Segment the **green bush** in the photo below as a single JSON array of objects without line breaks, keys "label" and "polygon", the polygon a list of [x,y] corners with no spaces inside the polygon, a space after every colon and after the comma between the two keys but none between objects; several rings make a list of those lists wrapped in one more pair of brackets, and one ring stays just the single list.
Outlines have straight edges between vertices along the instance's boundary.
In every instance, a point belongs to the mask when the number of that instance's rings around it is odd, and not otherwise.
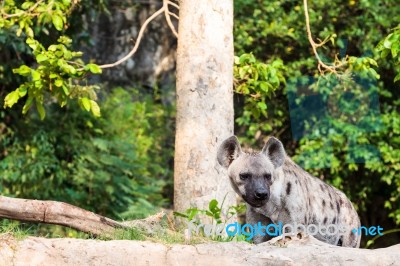
[{"label": "green bush", "polygon": [[115,89],[109,95],[105,95],[102,104],[103,116],[97,119],[90,115],[81,111],[76,104],[66,107],[61,111],[54,105],[49,107],[47,111],[50,115],[45,121],[41,121],[35,113],[31,113],[25,118],[9,126],[7,134],[3,134],[0,140],[0,153],[3,157],[0,161],[0,194],[24,198],[64,201],[104,215],[120,218],[142,217],[154,212],[154,208],[165,205],[167,201],[161,193],[170,180],[171,174],[167,167],[172,151],[166,144],[165,127],[166,110],[149,96],[139,97],[138,92],[134,90]]}]

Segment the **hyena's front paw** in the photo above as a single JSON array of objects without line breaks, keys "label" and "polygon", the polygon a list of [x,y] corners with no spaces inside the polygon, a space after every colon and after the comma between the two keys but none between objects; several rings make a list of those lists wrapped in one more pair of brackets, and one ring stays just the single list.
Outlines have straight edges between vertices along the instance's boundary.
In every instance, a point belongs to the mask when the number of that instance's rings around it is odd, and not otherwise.
[{"label": "hyena's front paw", "polygon": [[297,234],[293,235],[283,235],[275,237],[268,241],[269,244],[280,247],[287,247],[290,242],[297,241],[302,241],[306,238],[306,234],[303,232],[298,232]]}]

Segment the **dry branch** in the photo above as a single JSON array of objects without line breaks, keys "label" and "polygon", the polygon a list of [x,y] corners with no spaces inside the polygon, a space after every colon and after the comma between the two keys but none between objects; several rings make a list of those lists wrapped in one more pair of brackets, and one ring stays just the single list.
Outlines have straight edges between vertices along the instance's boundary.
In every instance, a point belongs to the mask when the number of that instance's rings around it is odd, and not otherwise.
[{"label": "dry branch", "polygon": [[179,19],[179,17],[175,14],[170,11],[169,10],[169,5],[170,5],[178,9],[180,9],[178,5],[168,0],[163,0],[163,6],[149,17],[146,20],[143,24],[140,29],[134,46],[130,52],[125,56],[117,61],[113,63],[101,65],[99,67],[103,69],[106,68],[110,68],[118,65],[124,62],[134,55],[136,52],[140,44],[141,39],[145,30],[150,22],[161,14],[164,13],[168,25],[175,36],[178,37],[178,34],[171,20],[171,16],[172,16],[177,19]]},{"label": "dry branch", "polygon": [[325,64],[321,59],[318,53],[317,49],[325,44],[328,40],[328,38],[323,41],[319,43],[317,43],[313,40],[311,30],[309,17],[307,0],[303,0],[304,10],[306,22],[307,37],[312,48],[314,54],[318,62],[318,68],[321,74],[322,74],[326,71],[333,73],[337,75],[337,69],[343,66],[343,63],[341,62],[337,64],[331,65]]},{"label": "dry branch", "polygon": [[108,218],[66,203],[54,201],[47,201],[12,198],[0,196],[0,218],[4,218],[22,221],[46,223],[67,226],[83,232],[92,234],[96,236],[102,236],[111,237],[116,228],[125,228],[129,227],[125,225]]}]

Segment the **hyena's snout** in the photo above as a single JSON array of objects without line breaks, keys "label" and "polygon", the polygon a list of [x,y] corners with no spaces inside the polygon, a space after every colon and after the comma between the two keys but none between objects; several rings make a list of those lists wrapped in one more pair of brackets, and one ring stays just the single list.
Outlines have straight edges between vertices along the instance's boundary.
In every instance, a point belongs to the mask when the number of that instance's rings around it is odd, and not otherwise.
[{"label": "hyena's snout", "polygon": [[256,189],[254,193],[254,198],[257,200],[261,201],[265,201],[269,199],[270,193],[268,189],[264,188],[258,188],[260,189]]}]

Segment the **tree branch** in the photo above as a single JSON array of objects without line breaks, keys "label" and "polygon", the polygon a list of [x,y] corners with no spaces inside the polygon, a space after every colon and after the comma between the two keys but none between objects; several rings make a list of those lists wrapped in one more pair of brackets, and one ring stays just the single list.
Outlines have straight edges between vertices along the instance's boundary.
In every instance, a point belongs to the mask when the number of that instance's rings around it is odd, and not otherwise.
[{"label": "tree branch", "polygon": [[[7,19],[8,18],[16,17],[26,14],[28,14],[34,10],[37,6],[43,2],[43,0],[39,0],[41,1],[38,1],[31,7],[27,10],[26,11],[22,11],[18,13],[13,14],[9,14],[2,12],[1,12],[3,16],[3,17]],[[33,14],[33,16],[37,16],[39,14]]]},{"label": "tree branch", "polygon": [[118,65],[124,62],[134,55],[136,52],[140,44],[141,39],[146,28],[151,21],[161,14],[164,13],[167,21],[167,23],[170,28],[175,36],[178,37],[178,34],[173,25],[170,16],[171,15],[178,19],[180,18],[175,14],[170,12],[167,5],[171,5],[179,9],[178,5],[168,0],[163,0],[163,6],[157,11],[148,18],[146,20],[141,27],[136,41],[134,46],[130,52],[125,56],[119,60],[113,63],[109,64],[100,65],[99,67],[103,69],[108,68],[110,68]]},{"label": "tree branch", "polygon": [[174,25],[173,25],[170,17],[170,13],[171,13],[168,8],[168,4],[175,4],[167,0],[163,0],[163,4],[165,15],[167,22],[167,23],[174,35],[178,38],[178,34],[175,29]]},{"label": "tree branch", "polygon": [[[318,69],[322,75],[325,71],[328,71],[337,75],[338,75],[337,70],[339,68],[344,65],[341,61],[339,64],[335,65],[328,65],[323,62],[320,57],[318,53],[317,48],[318,48],[324,45],[329,39],[327,38],[323,41],[319,43],[315,43],[314,39],[313,41],[310,25],[309,17],[307,0],[303,0],[305,17],[306,21],[306,27],[308,39],[311,45],[314,54],[318,62]],[[336,59],[335,62],[337,61]]]}]

